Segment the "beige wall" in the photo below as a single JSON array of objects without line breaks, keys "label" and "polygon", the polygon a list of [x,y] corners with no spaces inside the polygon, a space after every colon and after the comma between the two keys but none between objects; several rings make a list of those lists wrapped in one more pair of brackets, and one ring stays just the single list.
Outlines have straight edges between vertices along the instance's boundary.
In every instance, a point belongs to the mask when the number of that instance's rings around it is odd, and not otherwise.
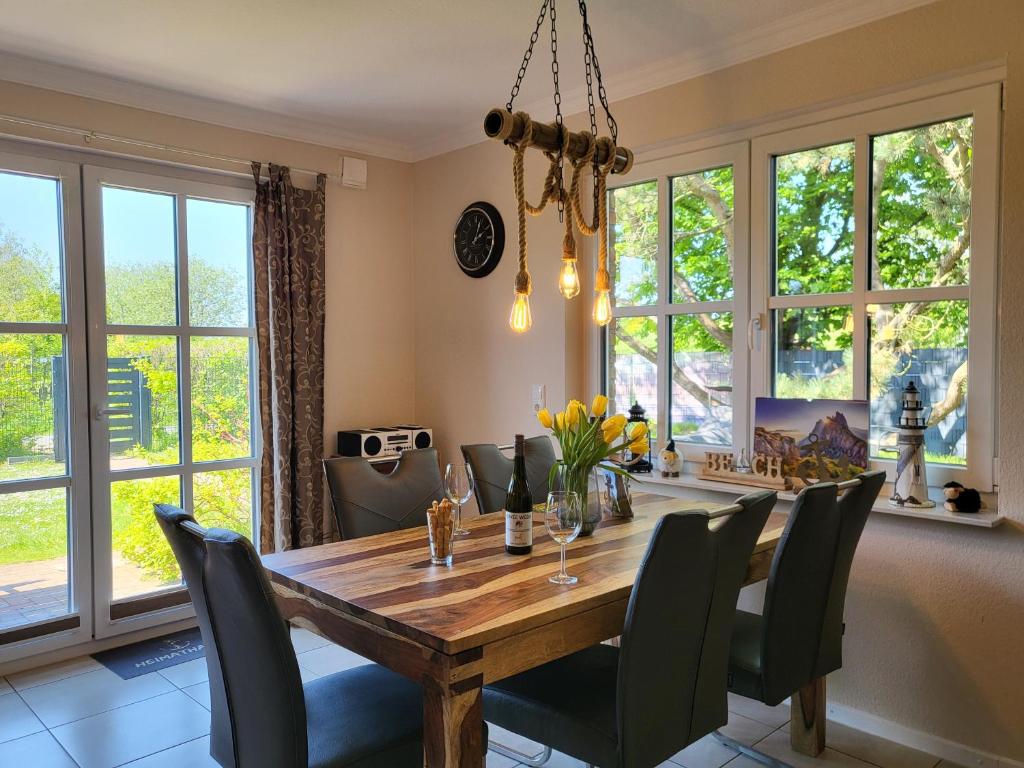
[{"label": "beige wall", "polygon": [[[560,264],[560,227],[555,209],[529,221],[532,250],[531,271],[535,288],[530,300],[534,326],[530,333],[516,335],[508,326],[517,262],[518,236],[511,180],[511,153],[499,144],[487,143],[414,165],[413,218],[416,293],[417,421],[435,428],[443,461],[459,456],[459,444],[478,442],[511,443],[514,433],[540,434],[531,406],[531,385],[545,384],[549,403],[559,403],[578,395],[579,354],[574,352],[579,334],[573,325],[572,308],[553,290]],[[484,279],[469,278],[460,271],[453,257],[452,232],[462,208],[479,199],[491,202],[501,211],[507,233],[504,254],[496,270]],[[547,162],[534,156],[527,164],[528,177],[542,180]]]},{"label": "beige wall", "polygon": [[[409,326],[414,289],[410,250],[411,198],[411,165],[373,157],[368,158],[368,188],[364,191],[345,189],[332,179],[327,189],[326,254],[327,303],[325,381],[325,428],[327,452],[335,451],[337,429],[411,420],[414,416],[414,342]],[[61,125],[68,125],[223,156],[248,158],[337,174],[342,151],[178,118],[0,81],[0,112]],[[0,131],[85,147],[76,137],[0,123]],[[181,157],[96,141],[94,148],[181,162]],[[295,173],[294,182],[302,187],[311,184],[311,177]],[[221,163],[223,170],[239,171],[239,167]],[[205,165],[218,165],[202,159],[193,161]],[[395,311],[403,302],[410,310]]]},{"label": "beige wall", "polygon": [[[1024,235],[1024,4],[1018,0],[946,0],[880,22],[614,104],[623,140],[634,147],[689,137],[835,101],[876,93],[992,63],[1007,66],[1002,195],[1001,314],[1001,508],[1012,520],[996,532],[878,516],[870,521],[854,569],[847,611],[846,664],[830,681],[831,701],[985,752],[1024,760],[1024,454],[1018,440],[1024,429],[1020,382],[1024,376],[1024,304],[1011,299],[1024,288],[1024,270],[1020,250]],[[524,336],[513,335],[506,324],[515,267],[515,209],[511,186],[511,152],[491,141],[415,164],[413,179],[413,251],[417,289],[417,419],[438,428],[444,458],[454,457],[461,442],[508,440],[514,431],[536,432],[529,401],[531,383],[546,383],[550,404],[582,394],[584,349],[592,342],[585,297],[567,305],[554,291],[561,233],[554,214],[530,221],[534,329]],[[462,207],[479,198],[497,205],[510,231],[502,264],[491,277],[476,282],[459,273],[451,253],[451,230]],[[536,158],[526,177],[534,196],[542,178],[543,166]]]}]

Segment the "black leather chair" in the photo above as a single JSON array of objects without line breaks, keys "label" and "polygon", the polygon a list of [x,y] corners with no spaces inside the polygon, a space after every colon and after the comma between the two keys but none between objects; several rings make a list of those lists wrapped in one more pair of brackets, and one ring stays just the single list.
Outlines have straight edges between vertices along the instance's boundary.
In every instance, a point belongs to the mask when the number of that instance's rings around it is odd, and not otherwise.
[{"label": "black leather chair", "polygon": [[485,687],[484,712],[487,720],[601,768],[653,768],[693,742],[728,722],[726,678],[730,634],[738,595],[754,546],[777,499],[774,492],[758,492],[739,499],[738,509],[719,525],[712,524],[706,512],[668,514],[658,524],[639,571],[629,603],[620,649],[607,645],[595,646]]},{"label": "black leather chair", "polygon": [[[761,615],[737,609],[729,663],[729,691],[774,706],[842,665],[843,612],[852,561],[869,514],[885,480],[884,471],[863,473],[841,498],[837,498],[838,487],[833,482],[811,486],[801,492],[794,503],[772,563],[767,583],[763,611]],[[717,740],[757,760],[776,766],[779,762],[718,733]]]},{"label": "black leather chair", "polygon": [[174,507],[157,506],[157,516],[178,558],[200,620],[210,674],[212,713],[211,757],[228,768],[421,768],[423,763],[422,730],[422,691],[418,685],[374,664],[322,677],[303,686],[287,626],[277,610],[269,582],[251,542],[235,532],[200,527],[190,515]]},{"label": "black leather chair", "polygon": [[337,457],[324,460],[324,469],[330,490],[335,517],[342,538],[348,540],[426,524],[426,510],[435,501],[441,501],[445,496],[436,448],[405,450],[401,455],[396,467],[388,476],[378,472],[364,458],[350,457]]},{"label": "black leather chair", "polygon": [[203,538],[205,531],[189,513],[171,505],[158,504],[154,507],[158,523],[169,543],[178,563],[187,586],[205,646],[211,699],[211,718],[210,749],[211,755],[221,766],[235,766],[230,716],[219,661],[219,653],[210,623],[209,611],[202,583],[202,576],[206,550]]},{"label": "black leather chair", "polygon": [[[480,514],[495,512],[504,509],[505,500],[513,469],[513,459],[506,457],[495,444],[473,444],[461,446],[464,461],[472,468],[475,482],[475,494]],[[547,435],[526,438],[524,448],[528,481],[534,501],[539,502],[547,498],[550,471],[556,459],[551,439]]]}]

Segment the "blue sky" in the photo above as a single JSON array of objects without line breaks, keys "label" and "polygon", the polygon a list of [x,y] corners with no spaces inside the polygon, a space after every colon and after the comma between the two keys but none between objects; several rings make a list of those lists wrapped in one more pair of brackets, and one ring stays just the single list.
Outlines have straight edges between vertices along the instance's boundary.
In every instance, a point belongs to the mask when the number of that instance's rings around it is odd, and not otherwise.
[{"label": "blue sky", "polygon": [[[105,258],[108,264],[133,264],[172,263],[174,256],[174,200],[172,196],[104,187],[103,198]],[[59,204],[57,183],[54,179],[0,173],[0,227],[14,234],[27,244],[37,246],[50,256],[56,274],[59,250],[58,219]],[[189,199],[187,204],[188,246],[190,254],[219,267],[245,271],[248,258],[247,208],[241,205]]]},{"label": "blue sky", "polygon": [[18,237],[27,244],[35,245],[49,255],[56,275],[59,250],[58,207],[58,188],[56,180],[0,173],[0,227]]}]

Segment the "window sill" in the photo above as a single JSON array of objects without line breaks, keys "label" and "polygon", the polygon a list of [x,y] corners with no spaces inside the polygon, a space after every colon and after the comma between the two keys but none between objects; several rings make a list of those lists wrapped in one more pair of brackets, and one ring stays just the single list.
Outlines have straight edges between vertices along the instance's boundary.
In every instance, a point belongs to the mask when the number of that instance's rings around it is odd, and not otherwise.
[{"label": "window sill", "polygon": [[[994,494],[985,494],[986,507],[974,514],[948,512],[942,506],[942,489],[933,487],[929,489],[930,498],[936,502],[936,507],[929,509],[916,509],[895,507],[890,505],[887,500],[891,485],[886,484],[880,497],[872,509],[873,513],[930,520],[961,525],[984,528],[995,528],[1003,522],[1004,517],[998,514]],[[715,480],[705,480],[692,475],[684,474],[676,478],[662,478],[659,473],[646,476],[638,476],[638,481],[644,489],[653,492],[658,492],[656,485],[742,495],[757,490],[756,487]],[[797,495],[791,492],[779,492],[778,499],[785,501],[794,501]]]}]

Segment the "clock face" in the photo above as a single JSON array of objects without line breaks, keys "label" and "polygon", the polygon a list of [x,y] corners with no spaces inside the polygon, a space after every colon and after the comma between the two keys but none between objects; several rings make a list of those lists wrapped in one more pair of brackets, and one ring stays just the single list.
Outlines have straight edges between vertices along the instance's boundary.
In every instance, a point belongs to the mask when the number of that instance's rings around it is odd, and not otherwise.
[{"label": "clock face", "polygon": [[478,202],[470,205],[462,213],[454,231],[454,252],[458,263],[463,272],[470,277],[483,277],[491,273],[500,260],[504,245],[504,227],[499,212],[487,202]]}]

